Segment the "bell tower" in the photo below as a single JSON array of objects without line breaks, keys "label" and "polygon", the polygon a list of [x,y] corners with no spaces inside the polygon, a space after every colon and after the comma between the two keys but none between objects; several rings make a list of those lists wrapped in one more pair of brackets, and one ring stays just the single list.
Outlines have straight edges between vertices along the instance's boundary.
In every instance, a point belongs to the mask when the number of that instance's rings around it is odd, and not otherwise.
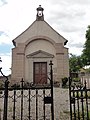
[{"label": "bell tower", "polygon": [[41,21],[45,20],[44,19],[43,11],[45,10],[41,7],[41,5],[39,5],[39,7],[35,10],[37,10],[36,20]]}]

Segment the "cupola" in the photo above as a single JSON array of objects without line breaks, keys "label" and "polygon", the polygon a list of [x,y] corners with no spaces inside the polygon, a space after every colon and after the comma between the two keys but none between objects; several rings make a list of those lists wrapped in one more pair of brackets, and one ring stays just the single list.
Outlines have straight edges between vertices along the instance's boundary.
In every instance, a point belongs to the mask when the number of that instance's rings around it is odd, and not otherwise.
[{"label": "cupola", "polygon": [[40,4],[39,7],[35,10],[37,10],[37,13],[36,20],[40,20],[40,21],[44,20],[43,10],[44,12],[44,10],[41,6]]}]

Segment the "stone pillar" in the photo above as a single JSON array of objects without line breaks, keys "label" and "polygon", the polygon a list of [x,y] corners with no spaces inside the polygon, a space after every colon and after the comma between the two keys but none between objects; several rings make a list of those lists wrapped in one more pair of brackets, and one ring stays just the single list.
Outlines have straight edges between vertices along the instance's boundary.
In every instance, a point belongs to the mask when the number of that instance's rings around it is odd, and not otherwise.
[{"label": "stone pillar", "polygon": [[25,61],[24,63],[25,59],[24,48],[25,48],[23,44],[22,43],[18,45],[18,47],[12,49],[12,71],[11,78],[11,82],[16,83],[16,82],[20,82],[23,77],[24,79],[25,74],[24,76],[25,65]]},{"label": "stone pillar", "polygon": [[57,67],[57,81],[61,83],[61,79],[63,78],[64,74],[64,68],[63,70],[64,66],[64,57],[63,59],[64,55],[63,47],[62,43],[56,43],[56,53]]},{"label": "stone pillar", "polygon": [[64,48],[64,62],[63,60],[64,64],[64,77],[69,77],[69,59],[68,48]]}]

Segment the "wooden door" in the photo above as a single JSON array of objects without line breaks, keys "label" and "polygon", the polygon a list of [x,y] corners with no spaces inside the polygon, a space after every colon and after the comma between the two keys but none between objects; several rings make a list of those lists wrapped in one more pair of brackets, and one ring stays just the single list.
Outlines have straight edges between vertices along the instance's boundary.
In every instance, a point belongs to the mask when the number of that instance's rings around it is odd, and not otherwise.
[{"label": "wooden door", "polygon": [[34,84],[47,84],[47,63],[45,62],[34,62]]}]

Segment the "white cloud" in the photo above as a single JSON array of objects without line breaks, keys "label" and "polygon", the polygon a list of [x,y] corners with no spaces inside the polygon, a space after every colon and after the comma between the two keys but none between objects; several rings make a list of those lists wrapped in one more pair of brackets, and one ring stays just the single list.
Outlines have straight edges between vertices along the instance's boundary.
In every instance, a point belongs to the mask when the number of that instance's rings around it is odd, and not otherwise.
[{"label": "white cloud", "polygon": [[82,54],[82,50],[84,49],[75,47],[70,47],[69,49],[69,53],[73,53],[71,52],[72,50],[74,55],[78,55]]},{"label": "white cloud", "polygon": [[71,5],[77,4],[80,5],[86,5],[90,4],[90,0],[85,0],[87,1],[83,0],[62,0],[64,1],[56,0],[49,0],[50,3],[55,4],[68,5],[68,4]]},{"label": "white cloud", "polygon": [[6,0],[5,0],[0,0],[0,6],[2,6],[8,3],[7,2]]},{"label": "white cloud", "polygon": [[[12,38],[13,39],[27,28],[36,18],[36,9],[38,6],[40,2],[39,0],[33,1],[34,0],[29,1],[31,0],[9,0],[8,4],[0,8],[0,16],[1,14],[0,21],[0,30],[7,31],[8,31],[8,33],[11,41]],[[43,4],[45,3],[43,2],[42,2]]]},{"label": "white cloud", "polygon": [[3,44],[12,44],[12,42],[9,36],[9,34],[2,31],[0,37],[0,45]]},{"label": "white cloud", "polygon": [[[68,43],[69,51],[70,52],[74,54],[74,53],[78,55],[80,55],[82,52],[83,46],[85,42],[86,38],[85,40],[85,35],[87,27],[90,23],[90,16],[89,12],[90,6],[90,1],[81,1],[77,2],[79,1],[65,0],[63,1],[51,1],[54,2],[52,5],[54,9],[50,11],[51,13],[49,17],[48,18],[49,23],[51,22],[52,27],[53,27],[62,35],[67,39],[68,39]],[[78,45],[78,49],[77,46],[78,44],[79,46],[79,43],[82,43],[82,49],[80,45],[80,50]],[[72,41],[73,43],[72,45],[75,45],[73,46],[71,46],[71,43]],[[82,3],[87,2],[84,4]],[[75,2],[74,3],[74,4],[71,3]]]}]

